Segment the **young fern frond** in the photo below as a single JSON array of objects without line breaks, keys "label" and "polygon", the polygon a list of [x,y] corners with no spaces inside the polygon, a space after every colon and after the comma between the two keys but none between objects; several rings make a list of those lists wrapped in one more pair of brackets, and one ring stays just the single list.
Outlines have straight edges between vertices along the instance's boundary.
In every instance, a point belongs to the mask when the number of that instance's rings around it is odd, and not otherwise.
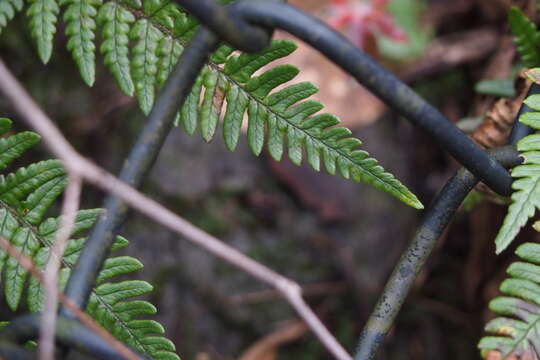
[{"label": "young fern frond", "polygon": [[[305,156],[311,167],[318,171],[322,162],[329,173],[368,183],[396,197],[414,208],[424,208],[419,200],[391,174],[386,172],[367,152],[357,149],[362,142],[352,137],[348,129],[335,126],[340,122],[334,115],[317,114],[324,106],[318,102],[309,98],[319,90],[312,83],[299,83],[275,92],[277,87],[293,79],[298,73],[297,69],[288,65],[277,66],[255,76],[264,66],[293,52],[297,46],[289,41],[274,41],[270,47],[257,54],[233,54],[233,49],[224,45],[217,50],[199,76],[183,107],[178,109],[177,122],[190,135],[198,129],[207,142],[214,138],[218,125],[222,121],[225,144],[232,152],[236,147],[246,117],[249,149],[257,156],[261,153],[266,141],[269,154],[279,161],[287,147],[289,159],[295,164],[300,164]],[[144,114],[150,113],[158,89],[162,86],[198,25],[194,18],[185,13],[176,3],[166,0],[61,0],[65,6],[64,19],[67,24],[68,45],[86,84],[92,85],[95,78],[95,31],[100,30],[103,41],[100,47],[105,63],[124,94],[136,97]],[[34,0],[28,12],[32,33],[37,42],[40,56],[45,62],[49,60],[58,9],[54,0]],[[220,0],[225,4],[231,0]]]},{"label": "young fern frond", "polygon": [[[502,227],[500,229],[495,240],[497,253],[501,252],[509,246],[521,229],[540,207],[540,134],[534,134],[525,137],[517,143],[517,148],[524,160],[523,164],[513,168],[512,173],[512,177],[516,179],[512,184],[512,188],[515,190],[511,197],[512,203],[509,208]],[[535,129],[540,129],[540,95],[531,95],[523,102],[536,111],[523,114],[520,116],[519,121]]]},{"label": "young fern frond", "polygon": [[537,29],[536,25],[517,7],[512,7],[509,11],[508,20],[517,48],[526,67],[538,66],[540,63],[540,33]]},{"label": "young fern frond", "polygon": [[[66,174],[59,161],[49,160],[30,165],[6,176],[0,176],[0,235],[7,240],[21,252],[32,259],[39,268],[43,268],[49,257],[50,248],[55,240],[61,218],[44,218],[47,212],[66,187]],[[171,342],[162,336],[164,329],[158,322],[139,317],[156,314],[156,308],[148,302],[132,298],[149,293],[153,287],[145,281],[126,280],[112,283],[111,278],[135,272],[143,267],[138,260],[128,256],[109,257],[98,277],[96,285],[92,292],[87,308],[88,313],[115,337],[131,346],[136,350],[155,359],[179,359]],[[0,280],[9,309],[15,311],[25,303],[30,311],[35,312],[42,310],[43,289],[38,281],[32,278],[17,261],[0,250]],[[59,288],[63,289],[87,239],[81,236],[93,226],[101,210],[93,209],[78,211],[71,237],[79,236],[68,241],[59,275]],[[22,155],[24,151],[38,142],[39,136],[30,132],[24,132],[0,139],[0,168],[5,168],[14,160]],[[128,245],[128,241],[118,236],[112,250],[113,252]],[[9,129],[10,121],[0,117],[0,128],[4,134]]]},{"label": "young fern frond", "polygon": [[526,243],[518,247],[516,254],[523,260],[512,263],[506,271],[511,277],[503,281],[500,287],[501,292],[507,296],[498,297],[492,300],[489,305],[490,309],[501,316],[490,321],[485,327],[485,331],[493,335],[482,338],[478,346],[484,353],[491,350],[501,352],[503,360],[512,355],[522,359],[536,359],[540,351],[540,345],[538,338],[540,331],[540,244]]}]

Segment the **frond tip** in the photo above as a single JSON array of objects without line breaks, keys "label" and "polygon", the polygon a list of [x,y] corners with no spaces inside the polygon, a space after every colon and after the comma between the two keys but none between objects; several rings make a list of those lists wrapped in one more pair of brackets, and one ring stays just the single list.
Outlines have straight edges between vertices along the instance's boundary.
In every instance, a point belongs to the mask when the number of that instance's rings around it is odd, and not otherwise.
[{"label": "frond tip", "polygon": [[489,306],[492,311],[502,316],[490,321],[485,327],[485,331],[494,335],[482,338],[478,345],[484,354],[490,351],[496,351],[502,354],[502,358],[505,359],[510,356],[515,356],[522,359],[537,359],[540,352],[540,302],[539,298],[540,290],[540,244],[526,243],[516,249],[516,254],[523,260],[512,263],[506,271],[511,277],[503,281],[500,288],[501,292],[508,296],[498,297],[491,301]]}]

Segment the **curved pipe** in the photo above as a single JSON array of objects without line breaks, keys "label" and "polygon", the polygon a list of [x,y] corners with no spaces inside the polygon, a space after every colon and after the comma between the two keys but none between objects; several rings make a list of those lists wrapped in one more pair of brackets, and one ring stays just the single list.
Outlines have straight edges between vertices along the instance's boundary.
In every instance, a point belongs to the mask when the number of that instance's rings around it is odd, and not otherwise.
[{"label": "curved pipe", "polygon": [[[56,327],[56,339],[61,344],[104,360],[116,360],[124,358],[114,348],[101,337],[77,321],[63,317],[58,317]],[[5,328],[0,331],[0,341],[9,341],[21,343],[37,338],[39,334],[40,323],[40,316],[33,314],[22,316],[14,320]],[[145,360],[151,360],[141,355],[138,359]]]},{"label": "curved pipe", "polygon": [[[514,145],[522,138],[535,131],[526,125],[519,122],[519,117],[523,114],[529,112],[533,112],[534,110],[530,108],[524,103],[522,103],[513,126],[511,133],[509,137],[509,143]],[[534,95],[540,94],[540,86],[534,82],[529,89],[526,96],[527,97]]]},{"label": "curved pipe", "polygon": [[258,26],[255,26],[247,22],[230,6],[224,6],[218,3],[214,0],[179,0],[178,3],[192,15],[197,18],[197,20],[221,39],[227,42],[237,49],[247,52],[256,52],[264,50],[270,44],[271,38],[271,32]]},{"label": "curved pipe", "polygon": [[[173,124],[177,112],[190,92],[193,84],[212,51],[216,49],[218,42],[214,35],[205,30],[199,30],[186,48],[173,70],[152,109],[147,122],[126,160],[119,177],[123,181],[136,188],[140,186],[143,180],[153,164]],[[114,238],[126,216],[127,210],[125,203],[115,196],[108,196],[105,201],[105,210],[92,230],[79,259],[71,275],[66,288],[66,295],[72,299],[78,307],[85,308],[93,286],[104,261],[107,257]],[[67,316],[71,313],[66,308],[61,308],[60,313]]]},{"label": "curved pipe", "polygon": [[[416,278],[432,251],[436,242],[468,193],[472,190],[479,180],[470,172],[462,167],[444,186],[426,212],[414,237],[396,265],[360,337],[355,360],[364,360],[373,359],[402,306]],[[506,146],[488,151],[502,166],[510,168],[519,164],[523,161],[513,146]]]},{"label": "curved pipe", "polygon": [[[470,140],[467,136],[451,123],[438,111],[393,74],[378,64],[344,37],[317,19],[285,3],[273,1],[248,0],[235,3],[230,6],[232,12],[252,23],[271,29],[278,28],[285,30],[301,39],[319,51],[355,78],[397,112],[428,133],[449,153],[496,192],[502,195],[508,195],[512,192],[510,187],[512,180],[507,171],[496,161]],[[198,0],[179,0],[179,4],[192,13],[200,13],[198,19],[206,26],[214,26],[213,18],[207,18],[198,6],[202,6]],[[242,24],[234,16],[225,26],[233,28]],[[214,0],[204,0],[204,4]],[[215,32],[220,36],[219,28]]]},{"label": "curved pipe", "polygon": [[0,359],[19,360],[34,360],[37,358],[34,353],[24,348],[9,341],[4,340],[0,340]]}]

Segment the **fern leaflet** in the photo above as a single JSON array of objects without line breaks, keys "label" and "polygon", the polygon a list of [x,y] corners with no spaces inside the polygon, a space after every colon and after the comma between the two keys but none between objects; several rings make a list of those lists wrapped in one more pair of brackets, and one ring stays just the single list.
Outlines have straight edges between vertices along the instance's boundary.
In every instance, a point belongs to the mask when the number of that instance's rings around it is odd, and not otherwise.
[{"label": "fern leaflet", "polygon": [[97,15],[96,7],[102,4],[101,0],[62,0],[62,5],[68,5],[64,14],[64,20],[67,24],[66,33],[69,39],[66,47],[71,51],[80,71],[82,78],[89,86],[93,85],[95,78],[95,36],[94,32],[96,27],[95,19]]},{"label": "fern leaflet", "polygon": [[35,39],[39,56],[43,63],[48,63],[52,54],[54,34],[56,33],[56,27],[57,17],[60,10],[56,0],[31,0],[31,4],[27,11],[27,14],[30,19],[31,36]]},{"label": "fern leaflet", "polygon": [[12,20],[17,12],[22,10],[23,6],[23,0],[2,0],[0,3],[0,33],[2,32],[3,28],[7,25],[10,20]]},{"label": "fern leaflet", "polygon": [[539,33],[536,26],[518,7],[513,7],[509,10],[508,17],[508,21],[516,44],[522,60],[527,67],[539,66],[540,62],[540,31]]}]

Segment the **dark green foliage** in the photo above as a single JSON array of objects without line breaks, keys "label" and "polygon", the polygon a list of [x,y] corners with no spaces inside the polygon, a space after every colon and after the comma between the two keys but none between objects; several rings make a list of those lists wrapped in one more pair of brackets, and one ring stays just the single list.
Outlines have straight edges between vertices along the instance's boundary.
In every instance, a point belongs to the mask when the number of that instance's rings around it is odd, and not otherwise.
[{"label": "dark green foliage", "polygon": [[17,12],[22,10],[23,6],[23,0],[2,0],[0,3],[0,33],[10,20],[12,20]]},{"label": "dark green foliage", "polygon": [[540,35],[535,24],[526,17],[520,9],[516,7],[512,7],[509,12],[508,19],[512,33],[523,63],[528,67],[538,66],[540,63]]},{"label": "dark green foliage", "polygon": [[540,351],[540,344],[537,339],[540,331],[540,244],[526,243],[516,249],[516,253],[523,261],[516,261],[508,267],[507,272],[511,277],[503,281],[500,288],[501,292],[507,296],[498,297],[490,302],[489,309],[502,316],[492,320],[486,325],[485,330],[494,335],[484,337],[477,346],[484,351],[491,350],[498,350],[503,354],[503,358],[513,355],[523,359],[534,359]]},{"label": "dark green foliage", "polygon": [[[34,260],[38,267],[43,268],[48,260],[50,248],[56,237],[60,219],[52,217],[45,218],[46,213],[66,187],[66,174],[59,161],[49,160],[36,163],[0,178],[0,235],[7,240],[21,252]],[[145,301],[131,299],[149,293],[153,287],[145,281],[128,280],[116,282],[110,282],[114,277],[132,273],[142,268],[142,263],[127,255],[108,258],[98,278],[96,287],[93,291],[86,311],[116,337],[128,344],[138,351],[155,359],[179,359],[171,342],[162,336],[164,329],[159,323],[139,317],[156,314],[155,306]],[[0,250],[0,280],[8,306],[14,311],[26,303],[29,310],[34,312],[41,311],[43,290],[39,282],[33,278],[12,258]],[[62,265],[59,275],[59,285],[63,289],[80,254],[86,239],[83,235],[93,226],[100,212],[99,209],[79,211],[72,234],[73,238],[69,241],[62,261]],[[21,156],[24,151],[39,141],[39,136],[30,132],[24,132],[0,139],[0,168],[5,168],[13,160]],[[128,240],[118,237],[113,247],[113,252],[128,245]],[[0,128],[4,133],[8,131],[11,123],[8,119],[0,118]]]},{"label": "dark green foliage", "polygon": [[[223,45],[218,49],[200,75],[185,104],[178,112],[177,121],[191,136],[198,128],[205,141],[213,140],[219,124],[223,122],[223,136],[228,149],[235,150],[244,125],[247,131],[249,148],[258,156],[266,145],[269,153],[275,160],[280,160],[286,147],[290,161],[298,165],[306,157],[309,164],[318,172],[321,162],[329,173],[364,182],[389,193],[415,208],[423,207],[415,195],[383,168],[366,152],[358,149],[362,142],[351,137],[351,131],[342,127],[334,127],[340,122],[334,115],[317,113],[323,109],[323,104],[309,98],[319,90],[310,82],[291,85],[279,91],[274,91],[277,87],[291,81],[298,73],[298,69],[287,64],[268,69],[262,67],[290,54],[297,48],[291,41],[274,41],[269,48],[257,54],[235,54],[232,48]],[[152,107],[158,90],[163,84],[197,27],[197,22],[175,3],[167,0],[61,0],[68,39],[68,46],[85,82],[91,86],[95,79],[96,31],[100,32],[102,40],[100,49],[107,67],[113,75],[121,91],[127,95],[136,97],[143,112],[148,115]],[[33,37],[36,41],[39,55],[45,63],[50,59],[55,26],[59,10],[55,0],[32,0],[32,4],[27,12]],[[242,125],[246,117],[248,124]]]}]

